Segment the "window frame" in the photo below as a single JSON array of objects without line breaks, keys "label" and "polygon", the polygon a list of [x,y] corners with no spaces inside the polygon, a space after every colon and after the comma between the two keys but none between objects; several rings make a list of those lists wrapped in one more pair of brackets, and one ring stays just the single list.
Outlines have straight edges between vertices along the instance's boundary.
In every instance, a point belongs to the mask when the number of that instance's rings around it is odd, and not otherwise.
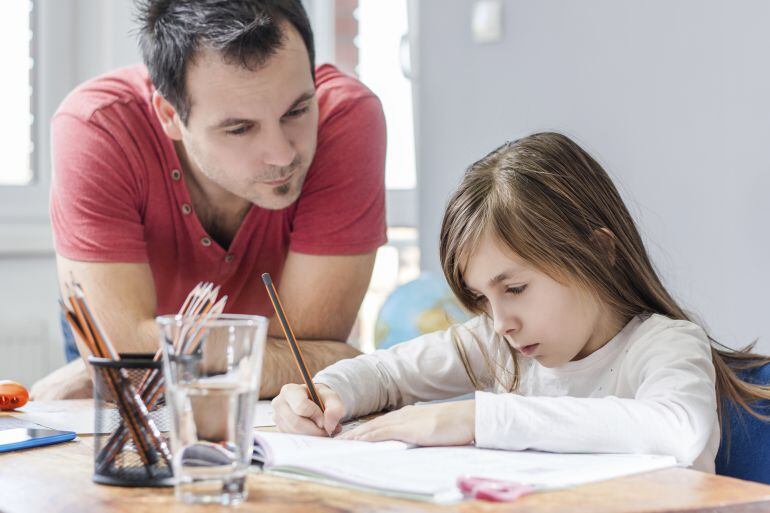
[{"label": "window frame", "polygon": [[[302,0],[313,27],[316,47],[316,62],[333,62],[335,53],[335,31],[334,0]],[[418,228],[418,211],[417,207],[419,180],[419,172],[417,172],[416,181],[416,186],[412,188],[387,188],[386,193],[386,203],[387,223],[388,227],[401,227]],[[414,22],[416,12],[416,7],[411,0],[407,0],[407,6],[409,25],[408,43],[412,45]],[[414,76],[412,72],[408,78],[412,83],[413,112],[416,116],[417,111]],[[414,131],[415,143],[415,166],[419,160],[416,117],[413,121],[415,127]],[[407,55],[410,61],[408,68],[413,69],[414,57],[409,51]]]},{"label": "window frame", "polygon": [[48,198],[52,175],[50,155],[50,120],[62,99],[72,87],[74,75],[73,35],[75,19],[71,1],[32,0],[33,5],[30,23],[33,34],[30,53],[34,61],[30,77],[32,89],[31,110],[33,117],[32,134],[33,148],[30,160],[33,177],[29,184],[0,186],[0,255],[29,254],[50,254],[54,251],[48,213],[49,202]]}]

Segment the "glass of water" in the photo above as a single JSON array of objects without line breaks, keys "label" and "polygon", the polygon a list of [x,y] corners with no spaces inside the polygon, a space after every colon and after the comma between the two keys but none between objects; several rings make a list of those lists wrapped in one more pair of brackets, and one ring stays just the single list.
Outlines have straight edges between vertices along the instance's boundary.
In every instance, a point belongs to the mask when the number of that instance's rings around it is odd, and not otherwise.
[{"label": "glass of water", "polygon": [[268,320],[262,316],[221,314],[209,318],[205,316],[187,317],[169,315],[156,318],[160,333],[166,383],[166,398],[171,410],[171,439],[176,497],[187,503],[238,504],[246,499],[246,473],[252,457],[253,443],[252,425],[259,388]]}]

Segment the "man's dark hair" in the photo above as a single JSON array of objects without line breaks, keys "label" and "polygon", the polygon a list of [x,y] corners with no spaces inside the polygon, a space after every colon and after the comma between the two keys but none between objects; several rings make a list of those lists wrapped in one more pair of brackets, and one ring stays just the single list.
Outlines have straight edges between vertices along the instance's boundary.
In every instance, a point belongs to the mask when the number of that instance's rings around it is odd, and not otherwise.
[{"label": "man's dark hair", "polygon": [[314,49],[313,34],[307,14],[300,0],[138,0],[137,5],[139,23],[139,45],[151,79],[156,88],[176,109],[183,123],[187,123],[190,114],[191,102],[185,86],[186,69],[195,57],[196,51],[201,48],[210,48],[221,53],[226,62],[239,64],[248,69],[254,70],[260,67],[281,48],[285,41],[285,34],[281,26],[285,21],[294,26],[304,41],[310,60],[311,73],[314,79]]}]

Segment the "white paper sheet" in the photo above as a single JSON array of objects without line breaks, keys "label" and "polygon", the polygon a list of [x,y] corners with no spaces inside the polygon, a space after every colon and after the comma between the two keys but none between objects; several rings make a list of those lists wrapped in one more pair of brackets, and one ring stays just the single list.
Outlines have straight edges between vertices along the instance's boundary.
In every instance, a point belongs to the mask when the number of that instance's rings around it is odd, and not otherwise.
[{"label": "white paper sheet", "polygon": [[[52,401],[33,401],[15,411],[3,414],[54,429],[73,431],[79,434],[94,434],[94,403],[92,399],[84,399],[82,400]],[[275,425],[271,403],[269,400],[261,400],[257,402],[254,416],[253,427],[271,427]]]},{"label": "white paper sheet", "polygon": [[25,429],[29,428],[33,429],[42,427],[40,425],[35,423],[19,419],[9,414],[0,414],[0,431],[10,429],[25,428]]},{"label": "white paper sheet", "polygon": [[259,400],[257,404],[254,417],[253,427],[271,427],[276,425],[273,418],[273,412],[270,400]]},{"label": "white paper sheet", "polygon": [[81,400],[55,401],[32,401],[11,413],[13,417],[54,429],[65,431],[73,431],[79,434],[94,434],[94,403],[92,399],[85,399]]},{"label": "white paper sheet", "polygon": [[266,433],[261,437],[267,446],[255,450],[255,460],[262,458],[268,462],[268,470],[285,475],[366,489],[386,494],[447,503],[455,502],[463,498],[456,486],[458,477],[481,477],[528,485],[537,490],[551,490],[675,466],[677,461],[671,456],[636,454],[562,454],[531,451],[510,451],[479,449],[472,446],[456,447],[412,447],[396,442],[383,442],[375,444],[273,433]]}]

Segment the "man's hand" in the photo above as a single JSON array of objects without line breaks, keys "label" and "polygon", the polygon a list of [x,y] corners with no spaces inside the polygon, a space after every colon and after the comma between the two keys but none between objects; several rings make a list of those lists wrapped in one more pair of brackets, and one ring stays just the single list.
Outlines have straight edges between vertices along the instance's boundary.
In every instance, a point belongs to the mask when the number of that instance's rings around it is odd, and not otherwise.
[{"label": "man's hand", "polygon": [[[57,264],[61,294],[65,296],[65,283],[73,276],[81,283],[97,321],[118,352],[137,352],[154,353],[157,347],[157,330],[154,319],[156,306],[155,291],[149,264],[127,263],[98,263],[73,261],[57,254]],[[54,371],[34,384],[31,390],[32,400],[70,399],[92,397],[93,387],[84,359],[80,359]],[[79,345],[82,357],[87,357]]]},{"label": "man's hand", "polygon": [[[311,255],[289,251],[278,288],[280,298],[295,335],[299,342],[306,365],[311,376],[336,361],[357,356],[360,352],[345,342],[353,325],[370,280],[376,253],[343,256]],[[260,394],[262,398],[276,397],[284,384],[303,382],[278,320],[273,317],[270,323],[264,361]]]},{"label": "man's hand", "polygon": [[32,400],[49,400],[90,398],[93,394],[93,388],[91,379],[85,367],[85,363],[82,359],[78,359],[49,374],[37,382],[32,386],[30,395]]},{"label": "man's hand", "polygon": [[338,436],[341,439],[357,440],[374,442],[388,440],[397,440],[421,446],[450,446],[471,444],[475,437],[475,400],[460,401],[420,406],[407,406],[376,418]]},{"label": "man's hand", "polygon": [[[349,256],[322,256],[301,254],[289,251],[279,287],[279,293],[300,345],[311,375],[336,361],[357,356],[360,352],[343,342],[347,338],[366,290],[374,263],[375,253]],[[154,284],[148,263],[104,263],[80,262],[57,256],[60,287],[72,276],[76,277],[85,290],[96,318],[118,352],[154,352],[157,348],[157,328],[154,320],[157,304]],[[266,347],[260,396],[273,398],[285,383],[298,383],[302,381],[293,358],[277,322],[273,318],[269,328],[270,337]],[[34,385],[32,391],[33,399],[90,397],[93,391],[83,361],[57,370]]]},{"label": "man's hand", "polygon": [[[337,341],[343,342],[347,340],[368,287],[376,256],[375,252],[359,255],[336,256],[303,254],[289,251],[278,286],[278,292],[287,317],[298,340]],[[283,332],[279,322],[271,321],[268,335],[283,339]]]}]

